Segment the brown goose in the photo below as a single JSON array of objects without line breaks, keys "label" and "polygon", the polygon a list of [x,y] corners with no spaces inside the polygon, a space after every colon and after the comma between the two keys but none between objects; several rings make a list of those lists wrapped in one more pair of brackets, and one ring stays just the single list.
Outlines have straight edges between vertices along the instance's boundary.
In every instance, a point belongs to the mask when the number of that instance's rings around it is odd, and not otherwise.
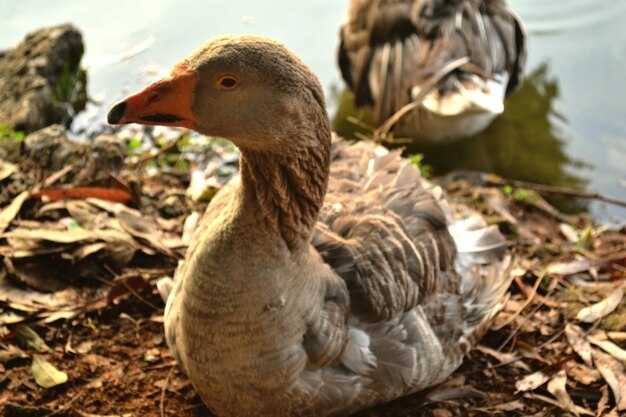
[{"label": "brown goose", "polygon": [[241,150],[240,178],[224,188],[210,204],[171,286],[165,313],[165,331],[169,346],[208,408],[218,416],[314,416],[341,415],[437,384],[457,368],[503,300],[509,282],[508,270],[510,263],[502,236],[476,216],[455,222],[453,213],[461,212],[445,203],[440,191],[422,179],[417,168],[398,155],[368,143],[350,144],[331,135],[322,89],[310,69],[278,42],[253,36],[226,36],[212,39],[174,67],[171,75],[116,104],[107,116],[110,123],[136,123],[186,127],[232,140]]},{"label": "brown goose", "polygon": [[414,102],[416,108],[406,114],[395,127],[397,133],[413,137],[420,143],[442,143],[473,135],[486,128],[497,115],[503,112],[503,98],[521,85],[526,55],[526,35],[522,23],[504,0],[350,0],[349,15],[340,32],[339,63],[343,77],[354,94],[358,106],[371,106],[379,123],[383,123],[407,104]]}]

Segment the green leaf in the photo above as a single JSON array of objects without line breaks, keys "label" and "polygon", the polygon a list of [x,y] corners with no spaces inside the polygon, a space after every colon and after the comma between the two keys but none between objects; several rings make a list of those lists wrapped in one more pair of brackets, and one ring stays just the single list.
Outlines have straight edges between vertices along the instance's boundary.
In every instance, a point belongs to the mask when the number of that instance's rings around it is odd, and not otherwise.
[{"label": "green leaf", "polygon": [[19,341],[23,344],[41,353],[51,351],[50,347],[46,344],[44,340],[33,330],[29,327],[25,325],[19,325],[16,329],[16,334]]},{"label": "green leaf", "polygon": [[24,132],[19,131],[15,131],[11,125],[5,123],[1,123],[3,124],[0,124],[0,141],[7,138],[11,138],[15,139],[19,141],[23,141],[25,137],[25,136]]},{"label": "green leaf", "polygon": [[577,246],[583,249],[588,250],[592,249],[593,247],[593,228],[591,224],[589,224],[584,230],[581,234],[579,239],[577,243]]},{"label": "green leaf", "polygon": [[409,160],[413,165],[417,166],[420,170],[422,177],[426,178],[430,178],[431,174],[431,166],[423,162],[424,156],[423,154],[414,154],[410,156],[409,155]]},{"label": "green leaf", "polygon": [[80,223],[76,220],[75,219],[71,219],[71,220],[67,225],[67,227],[66,227],[68,231],[78,230],[82,230],[83,228]]},{"label": "green leaf", "polygon": [[142,143],[142,139],[138,137],[134,137],[129,141],[128,146],[128,148],[131,153],[136,151],[141,147]]},{"label": "green leaf", "polygon": [[60,371],[39,355],[34,355],[31,370],[37,384],[44,388],[50,388],[67,382],[69,376],[64,372]]}]

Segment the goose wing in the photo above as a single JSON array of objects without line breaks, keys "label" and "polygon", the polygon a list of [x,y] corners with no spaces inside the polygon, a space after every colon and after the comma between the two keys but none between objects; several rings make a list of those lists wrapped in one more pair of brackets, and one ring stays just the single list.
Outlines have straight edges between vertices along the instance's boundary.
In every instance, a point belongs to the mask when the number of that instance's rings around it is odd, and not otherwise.
[{"label": "goose wing", "polygon": [[384,121],[404,105],[412,101],[422,88],[429,89],[431,80],[439,80],[438,87],[442,91],[458,89],[459,84],[476,77],[487,80],[496,75],[504,79],[506,94],[514,90],[522,83],[526,52],[526,36],[521,21],[508,7],[504,0],[453,0],[445,2],[438,0],[354,0],[350,2],[349,18],[340,30],[339,64],[343,77],[354,93],[357,105],[367,105],[372,106],[379,121]]}]

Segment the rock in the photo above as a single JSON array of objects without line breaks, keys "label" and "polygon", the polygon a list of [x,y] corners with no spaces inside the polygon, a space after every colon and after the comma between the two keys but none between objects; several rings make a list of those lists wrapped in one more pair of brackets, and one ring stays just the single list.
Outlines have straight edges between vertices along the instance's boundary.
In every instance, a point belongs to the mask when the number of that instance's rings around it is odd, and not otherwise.
[{"label": "rock", "polygon": [[22,159],[23,145],[23,141],[15,138],[9,137],[4,138],[0,138],[0,160],[12,163],[18,163]]},{"label": "rock", "polygon": [[39,30],[30,34],[14,49],[0,54],[0,123],[10,124],[14,130],[29,133],[55,123],[70,122],[73,114],[83,109],[85,104],[84,93],[79,102],[72,103],[76,86],[81,84],[84,92],[86,81],[85,73],[79,67],[84,48],[80,32],[70,25],[60,25]]},{"label": "rock", "polygon": [[52,125],[26,136],[24,143],[24,150],[31,163],[33,163],[47,174],[51,174],[71,165],[71,169],[63,177],[62,183],[76,185],[91,185],[109,182],[109,178],[100,168],[112,173],[117,173],[121,168],[127,155],[127,146],[123,139],[109,135],[101,135],[92,142],[80,142],[69,139],[65,128],[60,125]]}]

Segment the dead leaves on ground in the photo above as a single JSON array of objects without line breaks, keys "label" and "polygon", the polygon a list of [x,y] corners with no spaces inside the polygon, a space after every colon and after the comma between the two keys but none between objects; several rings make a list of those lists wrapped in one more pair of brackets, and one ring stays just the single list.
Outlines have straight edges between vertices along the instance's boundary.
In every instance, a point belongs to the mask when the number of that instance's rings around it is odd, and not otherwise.
[{"label": "dead leaves on ground", "polygon": [[[0,269],[0,335],[7,332],[6,325],[19,323],[24,320],[36,318],[48,322],[63,318],[68,319],[81,312],[92,310],[98,300],[113,301],[121,295],[139,290],[145,290],[148,280],[154,277],[140,268],[128,269],[133,261],[145,257],[154,257],[163,268],[153,273],[155,277],[170,273],[182,255],[186,246],[181,240],[177,229],[164,230],[163,224],[170,225],[119,203],[92,198],[84,200],[64,200],[25,205],[29,194],[22,192],[0,211],[0,254],[3,260]],[[103,283],[115,291],[111,297],[106,298],[106,288],[102,291]]]},{"label": "dead leaves on ground", "polygon": [[556,259],[548,263],[530,256],[522,256],[517,270],[516,282],[520,292],[513,295],[503,311],[496,320],[493,327],[502,330],[508,329],[508,336],[495,353],[480,350],[501,361],[499,366],[511,366],[524,357],[531,368],[519,375],[514,383],[517,394],[546,405],[545,415],[551,415],[548,407],[557,407],[570,415],[580,416],[621,415],[626,411],[626,351],[624,345],[626,334],[622,331],[626,325],[626,307],[623,299],[626,276],[621,266],[625,259],[626,240],[622,237],[620,249],[608,251],[604,246],[604,237],[600,232],[594,239],[594,246],[584,250],[574,243],[565,243],[561,252],[555,252]]}]

